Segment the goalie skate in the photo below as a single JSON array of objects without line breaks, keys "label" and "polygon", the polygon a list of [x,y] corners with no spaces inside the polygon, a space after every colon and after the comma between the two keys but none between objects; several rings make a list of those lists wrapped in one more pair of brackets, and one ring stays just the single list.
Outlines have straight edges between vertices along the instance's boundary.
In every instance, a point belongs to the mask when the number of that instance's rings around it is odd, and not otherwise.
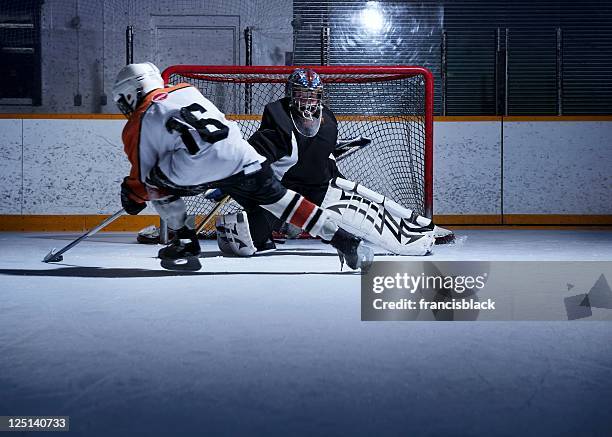
[{"label": "goalie skate", "polygon": [[[425,233],[429,232],[433,234],[434,238],[434,244],[438,245],[443,244],[447,244],[453,242],[455,239],[454,231],[435,225],[432,220],[428,225],[420,226],[416,221],[407,220],[408,225],[410,230],[414,232],[418,232]],[[420,220],[425,218],[419,217]]]},{"label": "goalie skate", "polygon": [[435,244],[438,245],[443,244],[447,244],[455,241],[455,236],[454,232],[448,229],[444,228],[434,225],[433,233],[435,238]]}]

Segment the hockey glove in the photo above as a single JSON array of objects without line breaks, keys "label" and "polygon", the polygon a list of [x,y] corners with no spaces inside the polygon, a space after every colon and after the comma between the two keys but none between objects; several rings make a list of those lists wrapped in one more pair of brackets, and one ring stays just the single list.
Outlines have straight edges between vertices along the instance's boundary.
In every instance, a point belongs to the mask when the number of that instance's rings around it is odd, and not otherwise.
[{"label": "hockey glove", "polygon": [[137,202],[130,198],[130,191],[124,181],[121,186],[121,203],[126,212],[131,215],[135,215],[139,214],[142,210],[146,208],[146,202]]}]

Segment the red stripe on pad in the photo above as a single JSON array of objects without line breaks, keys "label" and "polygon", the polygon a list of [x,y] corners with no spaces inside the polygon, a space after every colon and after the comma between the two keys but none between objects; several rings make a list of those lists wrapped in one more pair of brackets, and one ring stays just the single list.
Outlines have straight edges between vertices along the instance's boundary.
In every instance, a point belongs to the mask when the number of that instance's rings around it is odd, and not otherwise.
[{"label": "red stripe on pad", "polygon": [[297,208],[289,220],[289,224],[290,223],[302,229],[313,212],[317,207],[316,205],[304,198],[302,198]]}]

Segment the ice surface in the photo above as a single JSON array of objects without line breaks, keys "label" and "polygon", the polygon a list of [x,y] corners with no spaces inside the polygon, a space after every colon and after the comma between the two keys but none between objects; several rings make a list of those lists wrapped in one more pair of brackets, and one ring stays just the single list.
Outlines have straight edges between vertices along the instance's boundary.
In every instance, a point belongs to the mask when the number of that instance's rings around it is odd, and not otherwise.
[{"label": "ice surface", "polygon": [[[604,435],[612,416],[612,324],[608,322],[360,322],[359,274],[339,271],[339,261],[332,248],[315,241],[291,241],[270,255],[246,259],[219,256],[215,242],[204,242],[203,270],[189,273],[164,271],[154,257],[159,247],[135,244],[132,234],[99,234],[66,252],[62,263],[46,264],[40,261],[52,247],[61,248],[77,236],[72,234],[4,234],[0,235],[0,415],[35,414],[71,416],[72,435],[102,436],[165,435],[298,435],[420,435]],[[458,230],[458,244],[436,247],[432,260],[612,260],[612,232],[598,231]],[[382,256],[376,259],[400,260],[404,257]]]}]

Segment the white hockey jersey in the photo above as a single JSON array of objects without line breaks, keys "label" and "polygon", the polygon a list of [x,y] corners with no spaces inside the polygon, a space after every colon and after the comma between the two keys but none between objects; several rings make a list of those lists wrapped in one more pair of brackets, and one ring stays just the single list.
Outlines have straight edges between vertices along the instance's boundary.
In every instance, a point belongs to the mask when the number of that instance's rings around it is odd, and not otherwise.
[{"label": "white hockey jersey", "polygon": [[243,138],[239,127],[235,122],[227,120],[222,112],[195,88],[186,84],[181,84],[172,87],[156,90],[148,94],[145,99],[131,116],[123,131],[122,137],[126,153],[132,165],[127,183],[136,201],[151,200],[144,183],[151,170],[156,166],[177,186],[193,186],[223,179],[243,171],[256,170],[265,159]]}]

